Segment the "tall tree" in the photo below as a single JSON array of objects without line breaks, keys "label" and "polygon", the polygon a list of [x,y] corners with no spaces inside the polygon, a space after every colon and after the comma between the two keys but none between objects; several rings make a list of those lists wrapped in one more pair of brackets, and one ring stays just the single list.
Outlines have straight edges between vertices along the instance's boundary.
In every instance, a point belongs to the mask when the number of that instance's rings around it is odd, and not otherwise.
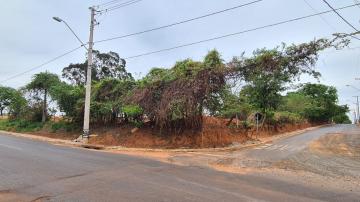
[{"label": "tall tree", "polygon": [[0,86],[0,115],[3,116],[3,110],[8,107],[9,107],[11,103],[12,93],[15,90],[13,89],[8,87],[4,87]]},{"label": "tall tree", "polygon": [[[126,71],[125,67],[126,63],[124,59],[120,58],[120,56],[116,53],[111,51],[107,53],[101,53],[94,49],[93,54],[94,60],[92,70],[92,81],[98,81],[102,79],[108,78],[127,79],[133,79],[132,75]],[[71,64],[62,70],[62,77],[68,80],[72,83],[78,85],[83,85],[86,80],[87,60],[83,63]]]},{"label": "tall tree", "polygon": [[311,105],[305,108],[305,115],[310,121],[315,122],[329,122],[333,120],[339,123],[348,122],[348,118],[346,114],[349,110],[347,106],[345,105],[342,106],[337,104],[338,100],[338,97],[336,88],[331,86],[327,86],[322,84],[316,84],[306,83],[298,92],[304,95],[310,99]]},{"label": "tall tree", "polygon": [[3,111],[6,109],[10,115],[15,116],[16,116],[20,113],[21,107],[25,105],[26,104],[26,100],[25,99],[21,94],[20,92],[12,88],[8,87],[4,87],[0,86],[0,115],[3,116]]},{"label": "tall tree", "polygon": [[287,89],[287,85],[299,78],[300,75],[307,74],[317,78],[321,75],[315,70],[314,66],[318,58],[318,53],[322,50],[334,46],[334,40],[321,39],[297,45],[286,46],[284,43],[281,47],[277,47],[273,49],[259,49],[253,52],[252,57],[246,57],[242,56],[233,58],[229,65],[232,68],[247,82],[246,89],[246,94],[252,103],[263,112],[266,113],[267,111],[276,110],[280,104],[281,98],[281,92]]},{"label": "tall tree", "polygon": [[43,101],[42,99],[43,104],[42,111],[42,122],[46,122],[47,112],[47,100],[48,92],[51,87],[56,85],[60,83],[60,81],[59,77],[55,74],[50,73],[46,71],[47,72],[42,72],[34,75],[31,82],[30,83],[26,85],[26,89],[27,89],[33,92],[37,95],[43,95]]}]

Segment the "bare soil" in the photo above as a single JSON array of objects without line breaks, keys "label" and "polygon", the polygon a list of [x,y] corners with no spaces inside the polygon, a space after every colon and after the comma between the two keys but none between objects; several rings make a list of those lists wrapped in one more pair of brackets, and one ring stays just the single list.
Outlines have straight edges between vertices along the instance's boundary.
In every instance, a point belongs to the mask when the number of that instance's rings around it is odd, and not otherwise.
[{"label": "bare soil", "polygon": [[289,132],[310,127],[311,127],[311,124],[305,123],[294,125],[287,125],[275,127],[265,127],[260,129],[256,135],[256,129],[246,130],[240,127],[238,128],[230,128],[225,124],[229,121],[227,119],[223,119],[211,117],[204,117],[203,130],[200,132],[186,131],[181,134],[162,133],[147,126],[137,129],[129,126],[125,126],[109,128],[98,128],[93,130],[93,134],[98,135],[90,139],[90,144],[98,144],[110,146],[119,146],[135,148],[166,148],[170,149],[175,148],[215,148],[228,146],[232,144],[242,144],[247,141],[255,138],[260,139],[265,139],[281,133]]},{"label": "bare soil", "polygon": [[275,167],[296,170],[301,170],[319,174],[320,175],[336,177],[345,177],[350,180],[356,179],[360,186],[360,139],[358,133],[351,134],[335,133],[324,136],[315,141],[312,142],[307,149],[286,160],[279,162]]},{"label": "bare soil", "polygon": [[75,132],[67,132],[63,131],[51,132],[47,129],[42,129],[42,130],[34,132],[28,132],[28,134],[44,137],[59,139],[68,140],[73,140],[77,138],[80,134],[81,133]]}]

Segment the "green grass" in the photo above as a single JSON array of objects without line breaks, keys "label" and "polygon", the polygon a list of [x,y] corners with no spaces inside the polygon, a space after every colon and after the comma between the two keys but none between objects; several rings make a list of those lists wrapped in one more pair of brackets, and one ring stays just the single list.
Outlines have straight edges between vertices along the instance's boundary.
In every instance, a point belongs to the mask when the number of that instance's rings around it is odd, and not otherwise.
[{"label": "green grass", "polygon": [[33,132],[38,131],[42,129],[44,124],[40,122],[33,122],[25,120],[0,120],[0,130],[12,131],[21,132]]},{"label": "green grass", "polygon": [[47,123],[49,127],[51,132],[56,132],[61,130],[66,132],[70,132],[79,130],[79,127],[76,125],[72,123],[65,121],[61,121],[57,122],[51,122]]}]

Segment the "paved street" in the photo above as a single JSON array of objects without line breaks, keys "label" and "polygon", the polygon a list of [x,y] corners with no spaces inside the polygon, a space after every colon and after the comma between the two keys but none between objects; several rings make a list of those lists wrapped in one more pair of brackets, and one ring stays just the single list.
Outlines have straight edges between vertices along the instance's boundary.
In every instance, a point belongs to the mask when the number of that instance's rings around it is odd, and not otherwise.
[{"label": "paved street", "polygon": [[[253,174],[234,174],[216,171],[208,168],[195,166],[179,166],[148,159],[124,155],[53,145],[46,143],[0,134],[0,201],[134,201],[319,201],[359,201],[359,193],[334,191],[323,188],[307,186],[296,181],[290,182],[285,179],[261,176]],[[339,125],[331,127],[323,128],[279,141],[263,148],[257,148],[247,151],[249,155],[254,155],[271,160],[278,160],[302,150],[309,141],[332,132],[337,132],[347,130],[353,130],[353,126],[347,125]]]}]

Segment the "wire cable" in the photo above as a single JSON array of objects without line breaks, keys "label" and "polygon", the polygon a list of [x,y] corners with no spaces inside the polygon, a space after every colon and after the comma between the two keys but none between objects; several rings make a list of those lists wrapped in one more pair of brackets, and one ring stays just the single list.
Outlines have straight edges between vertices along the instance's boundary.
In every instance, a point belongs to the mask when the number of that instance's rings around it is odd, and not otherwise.
[{"label": "wire cable", "polygon": [[[332,30],[336,32],[336,28],[327,21],[326,18],[325,18],[321,15],[319,15],[319,16],[325,24],[327,24]],[[311,10],[317,13],[319,11],[315,9],[307,0],[303,0]]]},{"label": "wire cable", "polygon": [[111,0],[113,1],[109,1],[98,5],[95,7],[109,6],[109,5],[124,1],[126,0]]},{"label": "wire cable", "polygon": [[110,38],[96,41],[93,43],[100,43],[108,41],[112,41],[112,40],[124,38],[128,37],[142,34],[158,30],[171,27],[182,24],[208,17],[222,13],[233,10],[253,4],[263,1],[264,0],[256,0],[254,1],[236,6],[221,10],[204,15],[193,18],[191,18],[173,23],[154,28],[149,29],[142,31],[124,35]]},{"label": "wire cable", "polygon": [[[337,32],[337,29],[333,26],[321,15],[319,15],[319,17],[335,32]],[[303,0],[314,12],[318,12],[307,0]],[[351,35],[349,36],[355,39],[360,40],[358,37]],[[360,3],[355,2],[356,5],[357,3],[359,7],[360,5]]]},{"label": "wire cable", "polygon": [[84,46],[80,46],[76,48],[75,48],[64,53],[43,63],[37,66],[31,68],[23,72],[12,76],[6,79],[1,81],[0,83],[4,83],[4,82],[8,81],[25,74],[34,70],[42,67],[59,59],[69,54],[74,52],[83,47]]},{"label": "wire cable", "polygon": [[143,0],[131,0],[126,2],[125,2],[111,7],[103,9],[97,12],[108,12],[124,7],[137,3]]},{"label": "wire cable", "polygon": [[[333,11],[334,12],[342,19],[342,20],[356,31],[358,32],[360,31],[349,22],[341,15],[340,15],[338,11],[337,13],[337,10],[332,7],[326,0],[323,0],[323,2],[327,4],[329,8],[330,7]],[[356,3],[355,5],[360,5]]]},{"label": "wire cable", "polygon": [[360,9],[360,1],[356,0],[354,0],[354,3],[359,4],[358,6]]},{"label": "wire cable", "polygon": [[[207,42],[216,40],[242,34],[259,30],[277,26],[288,23],[305,19],[324,14],[329,13],[334,11],[332,10],[327,10],[329,11],[325,11],[305,16],[295,18],[283,21],[254,28],[245,30],[238,32],[233,33],[220,36],[207,39],[190,43],[180,45],[168,48],[158,50],[135,55],[124,58],[125,60],[130,59],[137,58],[158,53],[172,50],[180,48],[194,45]],[[352,5],[346,6],[335,9],[336,10],[341,10],[353,7],[357,5],[358,4],[354,4]]]}]

